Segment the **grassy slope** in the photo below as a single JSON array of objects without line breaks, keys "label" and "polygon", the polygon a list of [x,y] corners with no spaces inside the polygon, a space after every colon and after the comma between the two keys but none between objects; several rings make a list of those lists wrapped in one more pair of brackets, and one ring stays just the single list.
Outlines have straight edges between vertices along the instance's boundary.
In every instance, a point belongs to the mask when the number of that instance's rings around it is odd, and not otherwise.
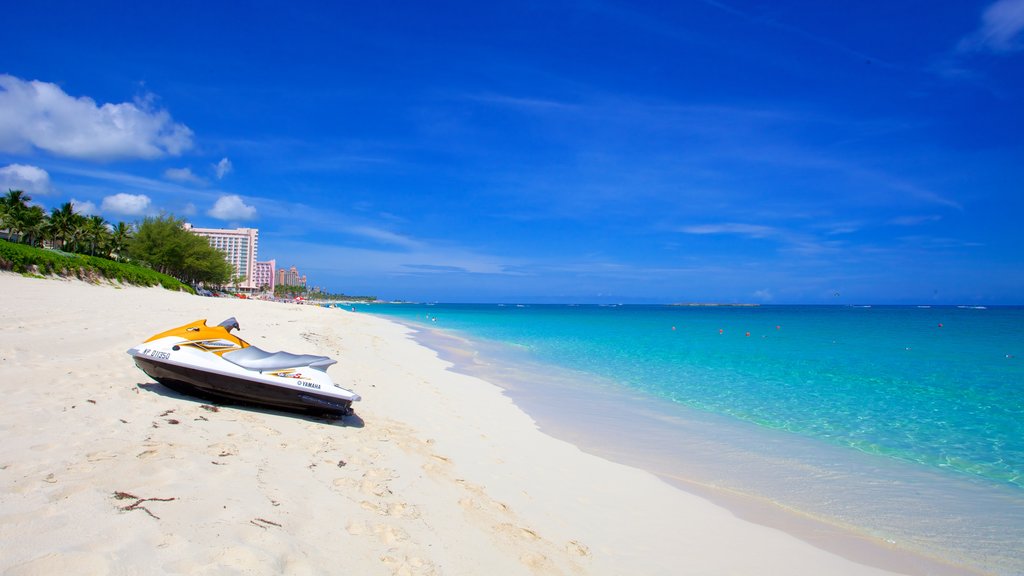
[{"label": "grassy slope", "polygon": [[160,285],[167,289],[194,292],[190,287],[167,275],[136,265],[116,262],[102,258],[42,249],[0,240],[0,269],[9,270],[25,274],[30,273],[48,275],[73,276],[84,280],[95,281],[102,279],[143,286],[151,286]]}]

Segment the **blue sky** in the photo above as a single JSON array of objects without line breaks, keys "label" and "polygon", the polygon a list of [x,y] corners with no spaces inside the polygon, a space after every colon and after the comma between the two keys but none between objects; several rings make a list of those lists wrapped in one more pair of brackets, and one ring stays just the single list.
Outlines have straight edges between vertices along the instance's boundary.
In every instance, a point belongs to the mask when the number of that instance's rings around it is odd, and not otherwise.
[{"label": "blue sky", "polygon": [[0,189],[22,188],[47,209],[66,201],[115,223],[167,211],[201,226],[260,228],[260,257],[298,268],[330,291],[416,300],[537,302],[1024,303],[1024,0],[933,2],[902,0],[854,3],[717,1],[581,2],[311,2],[295,8],[278,3],[21,2],[4,5],[4,48],[0,53]]}]

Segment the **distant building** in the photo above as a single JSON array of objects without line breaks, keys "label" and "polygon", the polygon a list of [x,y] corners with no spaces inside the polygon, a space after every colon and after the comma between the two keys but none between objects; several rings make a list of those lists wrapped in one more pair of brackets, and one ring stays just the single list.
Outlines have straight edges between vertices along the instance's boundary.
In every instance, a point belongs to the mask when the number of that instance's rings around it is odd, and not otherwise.
[{"label": "distant building", "polygon": [[265,262],[256,262],[253,282],[257,289],[261,290],[265,288],[269,292],[273,293],[276,283],[276,260],[272,259]]},{"label": "distant building", "polygon": [[232,265],[234,269],[233,276],[244,279],[238,284],[239,288],[248,291],[256,290],[259,286],[255,280],[256,262],[258,243],[258,229],[250,228],[222,229],[197,228],[186,222],[183,227],[194,234],[207,238],[211,246],[223,252],[228,263]]},{"label": "distant building", "polygon": [[282,268],[277,271],[277,284],[283,286],[297,286],[304,287],[306,286],[307,278],[304,274],[300,276],[295,266],[291,266],[290,269],[286,270]]}]

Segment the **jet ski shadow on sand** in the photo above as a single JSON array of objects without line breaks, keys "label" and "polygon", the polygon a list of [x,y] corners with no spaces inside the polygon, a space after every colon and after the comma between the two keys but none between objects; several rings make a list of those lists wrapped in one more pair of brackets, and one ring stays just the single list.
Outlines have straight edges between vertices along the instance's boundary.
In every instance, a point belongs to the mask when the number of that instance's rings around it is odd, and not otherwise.
[{"label": "jet ski shadow on sand", "polygon": [[[240,328],[234,317],[214,326],[207,326],[205,320],[199,320],[155,335],[127,351],[132,356],[137,367],[159,383],[176,392],[216,402],[254,408],[265,408],[333,419],[352,417],[361,425],[362,420],[353,416],[352,402],[361,400],[359,395],[334,383],[325,371],[337,361],[325,356],[265,351],[230,333]],[[139,384],[139,388],[160,393],[156,387]]]}]

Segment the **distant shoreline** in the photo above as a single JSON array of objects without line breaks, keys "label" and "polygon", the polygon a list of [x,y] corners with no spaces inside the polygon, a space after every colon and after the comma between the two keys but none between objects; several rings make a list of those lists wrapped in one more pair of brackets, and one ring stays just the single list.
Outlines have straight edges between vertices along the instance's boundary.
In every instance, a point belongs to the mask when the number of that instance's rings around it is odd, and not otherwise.
[{"label": "distant shoreline", "polygon": [[754,303],[710,303],[693,302],[689,303],[673,303],[669,306],[692,307],[758,307],[761,305]]}]

